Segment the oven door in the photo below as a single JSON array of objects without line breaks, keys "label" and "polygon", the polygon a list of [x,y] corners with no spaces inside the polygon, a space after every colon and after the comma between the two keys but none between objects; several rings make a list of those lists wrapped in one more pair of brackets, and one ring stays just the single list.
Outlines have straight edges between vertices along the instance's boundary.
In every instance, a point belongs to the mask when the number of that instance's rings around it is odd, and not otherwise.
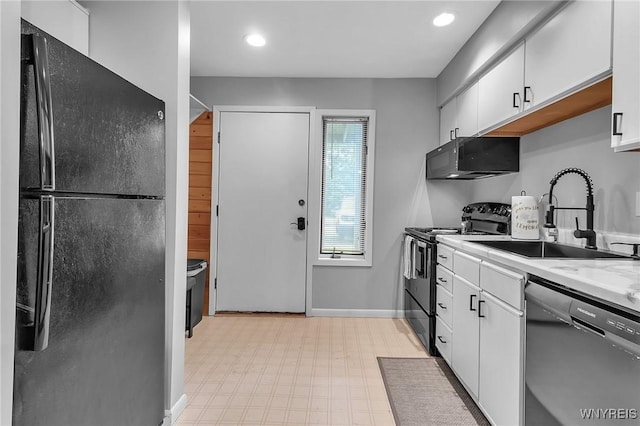
[{"label": "oven door", "polygon": [[414,274],[414,278],[405,281],[405,287],[428,315],[433,315],[435,302],[431,273],[432,266],[431,261],[433,250],[433,244],[419,240],[415,240]]}]

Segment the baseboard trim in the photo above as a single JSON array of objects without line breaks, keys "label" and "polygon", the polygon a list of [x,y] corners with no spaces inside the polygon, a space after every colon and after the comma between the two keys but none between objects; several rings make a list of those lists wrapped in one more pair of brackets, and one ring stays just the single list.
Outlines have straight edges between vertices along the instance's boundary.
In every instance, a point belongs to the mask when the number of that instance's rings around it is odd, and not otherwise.
[{"label": "baseboard trim", "polygon": [[171,410],[165,410],[165,418],[163,422],[163,426],[169,426],[175,423],[186,407],[187,403],[187,398],[186,394],[182,394],[182,395],[178,400],[171,408]]},{"label": "baseboard trim", "polygon": [[354,318],[358,317],[369,318],[400,318],[404,316],[404,312],[398,309],[392,310],[359,309],[334,309],[312,308],[310,312],[307,316],[328,317],[350,317]]}]

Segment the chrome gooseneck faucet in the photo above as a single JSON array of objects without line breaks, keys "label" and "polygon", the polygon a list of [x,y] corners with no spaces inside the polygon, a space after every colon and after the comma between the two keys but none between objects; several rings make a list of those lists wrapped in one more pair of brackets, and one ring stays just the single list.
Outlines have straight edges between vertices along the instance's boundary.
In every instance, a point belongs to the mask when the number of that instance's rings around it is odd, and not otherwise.
[{"label": "chrome gooseneck faucet", "polygon": [[[576,168],[566,168],[557,173],[550,181],[549,200],[549,206],[545,216],[545,227],[551,228],[555,228],[554,221],[554,210],[586,210],[587,222],[585,230],[579,229],[578,219],[576,216],[576,229],[573,234],[577,238],[586,238],[586,243],[585,247],[589,249],[597,249],[596,242],[596,234],[593,228],[594,217],[593,186],[592,181],[588,174],[583,170]],[[570,207],[557,207],[552,205],[553,195],[553,189],[560,177],[572,173],[577,174],[583,177],[586,183],[587,189],[586,208]]]}]

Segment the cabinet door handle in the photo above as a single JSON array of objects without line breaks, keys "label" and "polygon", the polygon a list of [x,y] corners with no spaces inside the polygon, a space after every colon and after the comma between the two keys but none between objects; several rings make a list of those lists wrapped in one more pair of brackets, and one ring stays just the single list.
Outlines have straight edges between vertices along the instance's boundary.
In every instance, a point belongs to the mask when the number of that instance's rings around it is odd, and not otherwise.
[{"label": "cabinet door handle", "polygon": [[531,102],[531,99],[528,99],[527,95],[528,91],[531,91],[531,87],[529,86],[525,86],[523,92],[524,93],[523,102],[527,103]]},{"label": "cabinet door handle", "polygon": [[481,307],[484,302],[485,304],[485,301],[483,300],[479,300],[478,305],[478,317],[480,318],[484,318],[487,317],[480,312],[482,312]]},{"label": "cabinet door handle", "polygon": [[450,140],[453,140],[454,138],[454,130],[450,130]]},{"label": "cabinet door handle", "polygon": [[472,311],[476,311],[473,306],[473,301],[476,296],[477,295],[472,294],[470,295],[469,310]]},{"label": "cabinet door handle", "polygon": [[442,343],[445,344],[447,343],[446,340],[444,340],[442,336],[437,336],[438,340]]},{"label": "cabinet door handle", "polygon": [[437,280],[442,283],[447,283],[447,280],[446,279],[442,277],[438,277]]},{"label": "cabinet door handle", "polygon": [[516,102],[519,101],[520,99],[520,93],[518,92],[514,92],[513,95],[513,108],[520,108],[520,102]]},{"label": "cabinet door handle", "polygon": [[622,118],[623,114],[624,113],[613,113],[613,130],[612,135],[615,136],[622,136],[623,132],[619,131],[619,118]]},{"label": "cabinet door handle", "polygon": [[445,310],[447,309],[446,305],[442,304],[444,303],[438,302],[438,307],[439,305],[441,309]]},{"label": "cabinet door handle", "polygon": [[454,130],[454,138],[457,138],[458,136],[459,129],[457,126]]},{"label": "cabinet door handle", "polygon": [[447,259],[447,256],[439,254],[438,253],[438,257],[443,259]]}]

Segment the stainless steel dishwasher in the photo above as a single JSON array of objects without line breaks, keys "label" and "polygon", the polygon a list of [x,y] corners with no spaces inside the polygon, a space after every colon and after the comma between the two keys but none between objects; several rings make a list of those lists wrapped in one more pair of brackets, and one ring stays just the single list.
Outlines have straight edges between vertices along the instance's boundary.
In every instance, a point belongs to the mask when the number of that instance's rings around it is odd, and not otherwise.
[{"label": "stainless steel dishwasher", "polygon": [[526,426],[539,425],[640,425],[640,315],[620,306],[615,306],[570,290],[557,284],[531,276],[525,290],[526,312],[525,401],[525,422]]}]

